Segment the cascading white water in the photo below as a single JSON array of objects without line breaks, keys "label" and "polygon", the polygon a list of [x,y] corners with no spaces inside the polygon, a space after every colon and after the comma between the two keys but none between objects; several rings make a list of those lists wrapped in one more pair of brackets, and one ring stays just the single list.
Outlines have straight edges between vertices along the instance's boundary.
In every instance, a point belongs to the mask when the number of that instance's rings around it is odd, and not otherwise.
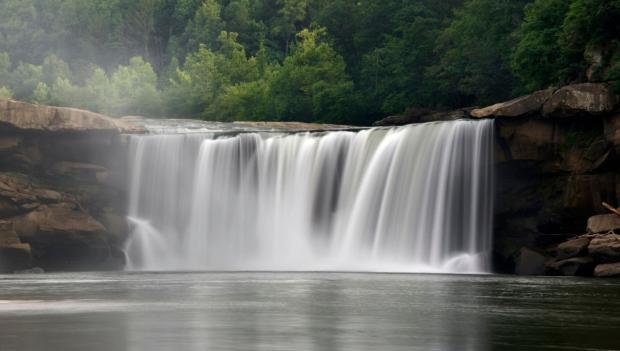
[{"label": "cascading white water", "polygon": [[131,173],[129,218],[134,230],[127,243],[128,269],[137,270],[331,270],[364,271],[449,272],[467,273],[488,271],[493,212],[493,122],[461,120],[384,129],[288,134],[284,133],[252,132],[229,135],[207,133],[131,136]]}]

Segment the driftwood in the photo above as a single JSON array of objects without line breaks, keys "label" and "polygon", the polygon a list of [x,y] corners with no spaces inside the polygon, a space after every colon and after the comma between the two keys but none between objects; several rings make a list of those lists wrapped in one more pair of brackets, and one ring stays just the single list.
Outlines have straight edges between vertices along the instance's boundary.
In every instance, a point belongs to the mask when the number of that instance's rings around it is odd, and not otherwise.
[{"label": "driftwood", "polygon": [[620,211],[612,206],[605,202],[602,202],[602,206],[604,207],[614,214],[618,216],[620,216]]}]

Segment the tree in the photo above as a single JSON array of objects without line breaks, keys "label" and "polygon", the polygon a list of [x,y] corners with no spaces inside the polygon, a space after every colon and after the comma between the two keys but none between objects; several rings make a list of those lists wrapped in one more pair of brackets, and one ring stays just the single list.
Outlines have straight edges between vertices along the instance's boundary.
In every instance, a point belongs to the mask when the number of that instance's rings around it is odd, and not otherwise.
[{"label": "tree", "polygon": [[71,72],[69,67],[67,63],[53,54],[47,56],[44,60],[41,68],[42,72],[42,80],[46,85],[50,85],[54,83],[56,79],[60,78],[71,79]]},{"label": "tree", "polygon": [[545,88],[553,84],[558,84],[563,78],[562,70],[567,66],[561,54],[560,38],[565,17],[570,5],[570,1],[562,0],[537,0],[525,7],[525,19],[516,33],[519,42],[512,57],[512,67],[515,73],[524,83],[528,90],[536,90]]},{"label": "tree", "polygon": [[11,82],[10,86],[12,87],[14,93],[14,97],[21,100],[28,100],[32,95],[39,82],[41,82],[43,76],[42,67],[28,63],[20,63],[11,75]]},{"label": "tree", "polygon": [[448,27],[441,32],[436,49],[441,55],[438,63],[428,69],[427,79],[433,81],[436,88],[434,95],[438,96],[442,105],[453,107],[476,104],[486,104],[509,98],[519,89],[519,83],[511,71],[510,59],[515,43],[512,34],[521,22],[524,6],[528,0],[470,0],[461,8],[455,11],[454,18]]},{"label": "tree", "polygon": [[219,2],[215,0],[205,0],[197,10],[193,18],[188,24],[184,34],[186,45],[189,52],[199,49],[201,44],[211,49],[216,49],[218,42],[218,37],[224,28],[224,24],[221,18],[221,6]]},{"label": "tree", "polygon": [[129,113],[134,114],[152,114],[157,115],[160,111],[160,97],[157,88],[157,76],[153,70],[152,66],[141,57],[134,57],[130,59],[128,66],[119,66],[116,71],[112,74],[110,81],[113,100],[110,112],[115,115],[121,115]]},{"label": "tree", "polygon": [[5,52],[0,52],[0,86],[7,85],[11,84],[11,66],[12,66],[9,54]]},{"label": "tree", "polygon": [[366,110],[378,115],[385,113],[391,114],[400,112],[413,105],[420,106],[427,106],[433,103],[433,96],[428,93],[433,88],[428,86],[424,71],[437,60],[437,56],[434,52],[436,38],[442,29],[445,18],[449,12],[425,5],[420,1],[401,8],[393,17],[394,32],[385,36],[384,44],[363,55],[360,61],[359,72],[360,91],[367,106]]},{"label": "tree", "polygon": [[352,90],[353,86],[351,79],[346,73],[346,66],[342,57],[327,43],[320,39],[325,33],[325,29],[318,28],[313,30],[303,29],[297,36],[299,41],[293,48],[290,56],[286,57],[282,66],[275,75],[271,89],[278,116],[285,120],[315,121],[320,120],[328,120],[341,121],[347,118],[347,100]]},{"label": "tree", "polygon": [[11,90],[5,86],[0,86],[0,99],[11,99],[13,94]]},{"label": "tree", "polygon": [[202,44],[198,51],[188,56],[183,69],[177,71],[177,76],[172,82],[170,102],[173,106],[188,104],[190,108],[184,110],[191,113],[199,113],[204,118],[222,119],[221,112],[219,108],[220,98],[228,86],[258,79],[258,71],[255,59],[247,57],[243,46],[237,42],[237,33],[221,32],[218,38],[219,51],[214,51]]}]

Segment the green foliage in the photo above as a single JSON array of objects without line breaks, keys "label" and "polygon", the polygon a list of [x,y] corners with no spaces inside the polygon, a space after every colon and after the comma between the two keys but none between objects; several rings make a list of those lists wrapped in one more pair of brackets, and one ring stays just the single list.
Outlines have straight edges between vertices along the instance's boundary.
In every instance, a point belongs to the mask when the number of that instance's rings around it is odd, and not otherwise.
[{"label": "green foliage", "polygon": [[201,44],[210,47],[216,47],[219,33],[225,28],[221,18],[221,7],[220,3],[214,0],[205,0],[197,10],[192,20],[188,24],[184,34],[187,42],[187,48],[190,52],[199,48]]},{"label": "green foliage", "polygon": [[26,99],[30,97],[39,83],[42,79],[43,75],[42,67],[27,63],[20,63],[11,75],[11,87],[14,93],[14,97],[17,99]]},{"label": "green foliage", "polygon": [[439,94],[449,93],[444,98],[443,104],[449,105],[451,100],[458,100],[458,105],[469,104],[487,104],[509,98],[518,87],[510,68],[510,57],[515,43],[511,34],[520,24],[524,5],[528,1],[520,0],[470,0],[460,9],[455,12],[455,17],[447,28],[442,31],[437,48],[442,54],[437,64],[428,68],[429,79],[435,78]]},{"label": "green foliage", "polygon": [[110,81],[113,102],[109,111],[112,115],[135,114],[141,114],[156,115],[160,113],[160,96],[157,87],[157,76],[153,70],[151,65],[140,57],[131,58],[128,66],[119,66],[117,70],[112,74]]},{"label": "green foliage", "polygon": [[5,86],[0,86],[0,99],[11,99],[13,94],[11,90]]},{"label": "green foliage", "polygon": [[321,36],[325,34],[325,29],[319,29],[311,30],[305,29],[297,35],[299,41],[276,74],[271,85],[271,92],[273,97],[277,115],[286,120],[311,121],[325,119],[335,121],[346,119],[347,98],[352,90],[352,83],[345,70],[346,66],[342,57],[329,45],[321,40]]},{"label": "green foliage", "polygon": [[5,52],[0,52],[0,80],[6,82],[10,79],[11,66],[12,66],[9,54]]},{"label": "green foliage", "polygon": [[[620,0],[537,0],[527,7],[525,20],[517,34],[521,38],[513,58],[513,69],[530,90],[539,89],[551,85],[560,85],[575,81],[582,81],[589,64],[586,59],[586,51],[600,51],[604,60],[611,68],[606,79],[613,79],[615,55],[619,48],[620,29],[618,23],[620,16]],[[595,76],[594,79],[602,79]]]},{"label": "green foliage", "polygon": [[542,89],[557,83],[562,79],[559,67],[563,66],[560,50],[560,38],[565,17],[570,5],[570,1],[562,0],[536,0],[535,2],[527,6],[525,10],[525,20],[515,35],[520,39],[512,59],[512,66],[515,73],[526,86],[530,90]]},{"label": "green foliage", "polygon": [[[620,0],[299,0],[4,0],[0,2],[0,95],[41,103],[79,107],[113,115],[136,114],[193,117],[222,120],[251,119],[299,120],[367,124],[384,115],[399,113],[409,107],[446,108],[488,104],[537,89],[590,79],[607,81],[620,92]],[[597,57],[598,63],[591,67],[591,57]]]},{"label": "green foliage", "polygon": [[50,104],[51,102],[51,95],[50,90],[46,83],[40,82],[39,82],[33,93],[32,100],[34,102],[40,104]]},{"label": "green foliage", "polygon": [[258,71],[255,59],[246,57],[245,49],[237,41],[237,33],[221,32],[218,38],[220,50],[216,52],[201,44],[198,51],[188,56],[183,69],[178,70],[170,88],[168,101],[170,108],[190,114],[200,113],[203,117],[221,120],[226,119],[219,107],[222,94],[224,94],[227,87],[244,82],[258,79]]}]

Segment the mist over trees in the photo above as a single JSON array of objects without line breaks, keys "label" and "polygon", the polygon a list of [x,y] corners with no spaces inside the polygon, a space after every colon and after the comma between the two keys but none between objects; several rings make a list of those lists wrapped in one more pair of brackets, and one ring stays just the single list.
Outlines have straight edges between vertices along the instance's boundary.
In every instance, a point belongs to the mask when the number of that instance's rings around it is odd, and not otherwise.
[{"label": "mist over trees", "polygon": [[[0,98],[12,98],[44,104],[79,107],[117,116],[129,114],[221,120],[288,120],[367,124],[380,117],[401,112],[411,106],[441,109],[488,104],[545,87],[590,79],[609,81],[620,90],[620,0],[260,0],[0,0]],[[588,69],[592,59],[600,61],[599,69]]]}]

